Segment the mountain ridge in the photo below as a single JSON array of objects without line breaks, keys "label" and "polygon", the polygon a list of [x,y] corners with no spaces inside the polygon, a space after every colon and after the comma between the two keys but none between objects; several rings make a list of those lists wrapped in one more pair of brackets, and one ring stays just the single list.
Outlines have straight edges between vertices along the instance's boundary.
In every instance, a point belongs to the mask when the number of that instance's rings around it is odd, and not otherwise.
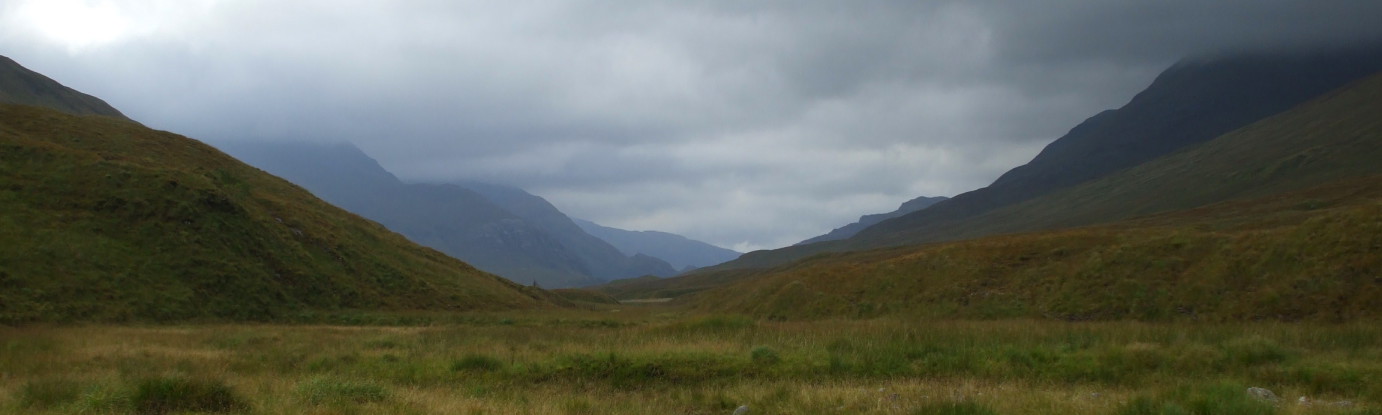
[{"label": "mountain ridge", "polygon": [[738,257],[741,253],[672,233],[656,231],[633,231],[604,226],[582,219],[574,219],[576,224],[588,233],[604,240],[614,246],[626,255],[642,254],[666,261],[672,268],[680,272],[684,272],[694,269],[721,263]]}]

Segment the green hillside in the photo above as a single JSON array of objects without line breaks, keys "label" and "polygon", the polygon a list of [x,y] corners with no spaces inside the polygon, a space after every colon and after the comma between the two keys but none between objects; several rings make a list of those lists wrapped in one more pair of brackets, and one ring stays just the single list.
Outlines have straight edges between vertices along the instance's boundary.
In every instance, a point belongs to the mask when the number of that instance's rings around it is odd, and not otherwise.
[{"label": "green hillside", "polygon": [[958,242],[819,256],[693,296],[694,305],[701,309],[744,313],[775,319],[901,316],[930,317],[993,318],[1023,317],[1074,320],[1116,319],[1233,321],[1266,319],[1285,320],[1360,321],[1382,317],[1382,176],[1368,176],[1292,193],[1226,203],[1201,209],[1145,218],[1132,223],[1031,234],[1002,236]]},{"label": "green hillside", "polygon": [[852,248],[867,248],[971,238],[979,236],[1106,223],[1156,213],[1179,210],[1242,197],[1256,197],[1308,187],[1343,178],[1382,173],[1382,102],[1382,75],[1377,75],[1206,143],[1073,188],[963,220],[934,224],[893,232],[879,232],[848,242]]},{"label": "green hillside", "polygon": [[322,202],[300,188],[237,161],[200,142],[116,118],[71,115],[37,107],[0,104],[0,266],[0,323],[39,321],[105,321],[206,319],[269,320],[315,310],[447,310],[539,307],[551,304],[548,293],[526,289],[429,249],[422,248],[380,226]]},{"label": "green hillside", "polygon": [[[869,252],[819,255],[804,261],[756,273],[720,271],[644,283],[614,293],[622,298],[680,295],[720,287],[695,298],[705,308],[783,317],[909,313],[933,315],[1087,318],[1159,318],[1180,315],[1219,318],[1353,318],[1378,312],[1375,306],[1359,306],[1382,281],[1382,240],[1378,240],[1382,175],[1382,121],[1374,115],[1382,112],[1382,76],[1375,76],[1204,144],[1114,175],[932,231],[886,242],[914,245]],[[1044,229],[1051,233],[997,237],[961,242],[916,246],[925,241]],[[1100,223],[1104,226],[1080,229],[1070,227]]]}]

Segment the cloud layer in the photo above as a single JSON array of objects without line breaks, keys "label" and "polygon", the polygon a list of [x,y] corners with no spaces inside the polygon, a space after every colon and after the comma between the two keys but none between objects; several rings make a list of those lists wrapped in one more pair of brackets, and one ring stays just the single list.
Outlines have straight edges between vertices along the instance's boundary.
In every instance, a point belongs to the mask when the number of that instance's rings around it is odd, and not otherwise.
[{"label": "cloud layer", "polygon": [[951,195],[985,185],[1097,110],[1121,106],[1163,69],[1182,57],[1244,48],[1299,47],[1382,37],[1380,2],[1355,0],[1325,2],[1265,0],[885,2],[597,1],[129,1],[25,0],[0,6],[0,53],[76,88],[99,96],[145,124],[212,141],[245,139],[351,141],[401,177],[419,182],[471,179],[515,185],[545,197],[570,214],[614,227],[670,231],[742,251],[790,244],[922,195]]}]

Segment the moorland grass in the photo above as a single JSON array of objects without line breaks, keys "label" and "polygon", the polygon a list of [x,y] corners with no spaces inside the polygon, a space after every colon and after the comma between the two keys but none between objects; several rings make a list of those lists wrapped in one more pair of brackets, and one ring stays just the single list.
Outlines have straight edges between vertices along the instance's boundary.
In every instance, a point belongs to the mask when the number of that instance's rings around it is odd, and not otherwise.
[{"label": "moorland grass", "polygon": [[[1249,413],[1266,408],[1246,396],[1245,387],[1266,387],[1284,398],[1274,413],[1377,413],[1382,394],[1382,327],[1370,324],[1064,322],[1035,320],[935,321],[893,319],[781,322],[730,315],[684,315],[658,307],[617,311],[475,314],[428,326],[336,326],[226,325],[171,327],[129,327],[121,326],[0,328],[0,413],[154,413],[165,407],[196,411],[229,410],[251,413],[654,413],[726,414],[745,404],[758,413],[1105,413]],[[1349,402],[1349,406],[1294,404],[1302,395],[1313,402]]]}]

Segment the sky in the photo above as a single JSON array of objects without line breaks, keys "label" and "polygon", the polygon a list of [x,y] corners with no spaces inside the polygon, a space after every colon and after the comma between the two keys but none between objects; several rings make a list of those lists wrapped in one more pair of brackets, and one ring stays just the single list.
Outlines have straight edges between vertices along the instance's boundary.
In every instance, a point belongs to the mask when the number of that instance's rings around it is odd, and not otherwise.
[{"label": "sky", "polygon": [[571,216],[625,229],[667,231],[741,251],[787,246],[920,196],[950,196],[984,186],[1096,112],[1122,106],[1166,68],[1182,58],[1246,49],[1294,48],[1382,38],[1382,3],[1374,0],[1190,0],[758,1],[294,0],[6,0],[0,7],[0,53],[73,88],[98,96],[143,124],[214,143],[238,140],[286,140],[353,143],[405,181],[477,180],[517,186],[544,197]]}]

